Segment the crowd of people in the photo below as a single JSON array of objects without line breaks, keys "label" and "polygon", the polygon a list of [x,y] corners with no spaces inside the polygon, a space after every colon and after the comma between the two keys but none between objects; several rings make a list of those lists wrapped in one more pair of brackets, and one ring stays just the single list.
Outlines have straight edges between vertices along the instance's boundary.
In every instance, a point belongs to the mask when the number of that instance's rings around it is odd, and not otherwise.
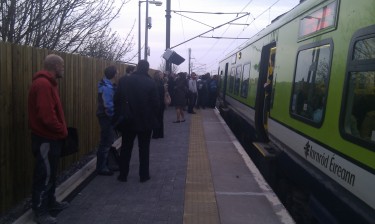
[{"label": "crowd of people", "polygon": [[211,77],[210,73],[207,73],[198,77],[198,75],[193,71],[190,76],[184,72],[179,73],[166,75],[167,83],[168,87],[168,91],[171,96],[171,106],[175,106],[177,115],[177,119],[173,122],[176,123],[185,122],[183,111],[187,110],[187,113],[195,114],[194,108],[196,109],[215,108],[216,104],[216,100],[218,95],[218,77],[219,76],[215,75]]},{"label": "crowd of people", "polygon": [[[176,119],[174,123],[185,122],[184,111],[195,115],[194,109],[214,108],[218,91],[218,78],[207,73],[199,77],[194,72],[190,75],[184,72],[176,74],[167,74],[157,70],[154,74],[149,75],[149,63],[145,60],[140,60],[137,66],[127,66],[126,73],[115,83],[118,70],[114,65],[106,67],[104,71],[104,75],[98,82],[97,107],[96,113],[100,127],[100,140],[97,155],[96,171],[97,175],[111,176],[115,173],[108,166],[108,156],[115,137],[115,132],[120,132],[122,136],[122,144],[119,157],[119,173],[117,180],[123,182],[127,181],[134,142],[136,137],[138,139],[139,157],[139,179],[141,183],[150,180],[149,165],[149,155],[151,138],[156,139],[164,137],[164,110],[171,105],[176,108]],[[32,192],[32,206],[34,214],[34,220],[38,223],[57,223],[56,218],[50,215],[50,211],[61,211],[69,206],[69,202],[57,202],[55,196],[57,168],[64,141],[68,135],[67,127],[62,106],[59,95],[57,81],[64,76],[64,61],[59,55],[51,54],[44,59],[44,66],[42,70],[34,74],[32,84],[29,91],[28,111],[29,115],[29,124],[32,134],[32,148],[35,159]]]}]

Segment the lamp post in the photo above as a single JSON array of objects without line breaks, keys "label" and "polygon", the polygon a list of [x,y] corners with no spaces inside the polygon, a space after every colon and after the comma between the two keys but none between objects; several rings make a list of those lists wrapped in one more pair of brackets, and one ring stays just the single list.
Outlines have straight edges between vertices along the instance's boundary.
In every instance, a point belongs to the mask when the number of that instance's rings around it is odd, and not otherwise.
[{"label": "lamp post", "polygon": [[139,1],[139,13],[138,18],[139,22],[138,26],[138,61],[142,60],[141,59],[141,3],[146,2],[146,14],[145,31],[145,54],[144,59],[147,60],[148,36],[148,4],[154,4],[157,6],[161,6],[163,2],[159,1],[151,1],[145,0],[147,1]]}]

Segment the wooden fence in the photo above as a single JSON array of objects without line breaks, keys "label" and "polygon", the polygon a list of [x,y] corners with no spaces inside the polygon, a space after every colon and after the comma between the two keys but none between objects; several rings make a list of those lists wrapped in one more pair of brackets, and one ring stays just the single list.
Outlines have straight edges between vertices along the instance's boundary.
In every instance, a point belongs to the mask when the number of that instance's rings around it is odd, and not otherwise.
[{"label": "wooden fence", "polygon": [[[31,150],[30,131],[28,127],[28,115],[27,110],[28,90],[30,86],[33,74],[42,68],[44,57],[52,52],[45,49],[40,49],[0,42],[0,202],[0,215],[8,210],[31,194],[31,188],[34,159]],[[65,61],[65,77],[59,80],[59,89],[68,127],[77,127],[79,134],[79,152],[61,160],[60,171],[66,169],[85,155],[95,150],[99,140],[99,127],[96,115],[97,82],[102,78],[104,67],[115,63],[97,59],[70,54],[54,52],[62,57]],[[125,74],[126,64],[117,63],[120,74]]]}]

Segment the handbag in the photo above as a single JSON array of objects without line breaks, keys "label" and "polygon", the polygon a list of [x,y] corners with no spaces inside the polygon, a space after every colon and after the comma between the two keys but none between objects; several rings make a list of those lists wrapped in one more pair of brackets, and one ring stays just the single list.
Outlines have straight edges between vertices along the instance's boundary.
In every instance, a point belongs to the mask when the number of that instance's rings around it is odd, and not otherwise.
[{"label": "handbag", "polygon": [[77,129],[72,127],[68,127],[68,135],[66,139],[64,140],[63,147],[62,146],[60,157],[64,157],[78,152],[78,143],[79,145],[78,137],[78,133]]}]

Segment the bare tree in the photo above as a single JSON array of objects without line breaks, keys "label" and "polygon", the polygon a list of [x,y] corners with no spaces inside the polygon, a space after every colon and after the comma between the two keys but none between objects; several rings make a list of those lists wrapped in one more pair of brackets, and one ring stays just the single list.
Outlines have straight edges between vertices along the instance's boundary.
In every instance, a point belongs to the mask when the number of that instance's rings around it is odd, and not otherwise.
[{"label": "bare tree", "polygon": [[130,35],[134,28],[134,24],[124,40],[122,40],[116,32],[112,32],[110,28],[107,28],[101,32],[88,38],[85,44],[79,52],[79,54],[92,57],[99,58],[104,58],[108,60],[115,61],[130,61],[134,59],[137,55],[128,56],[133,49],[134,45],[134,36]]},{"label": "bare tree", "polygon": [[[27,45],[59,51],[75,53],[82,53],[94,43],[91,41],[99,36],[101,40],[117,44],[121,39],[107,27],[118,15],[123,6],[130,0],[123,0],[115,5],[116,0],[0,0],[0,24],[1,40],[19,44]],[[128,52],[134,44],[130,41],[133,39],[129,36],[116,47],[123,47],[119,52]],[[99,55],[104,59],[107,55]]]}]

